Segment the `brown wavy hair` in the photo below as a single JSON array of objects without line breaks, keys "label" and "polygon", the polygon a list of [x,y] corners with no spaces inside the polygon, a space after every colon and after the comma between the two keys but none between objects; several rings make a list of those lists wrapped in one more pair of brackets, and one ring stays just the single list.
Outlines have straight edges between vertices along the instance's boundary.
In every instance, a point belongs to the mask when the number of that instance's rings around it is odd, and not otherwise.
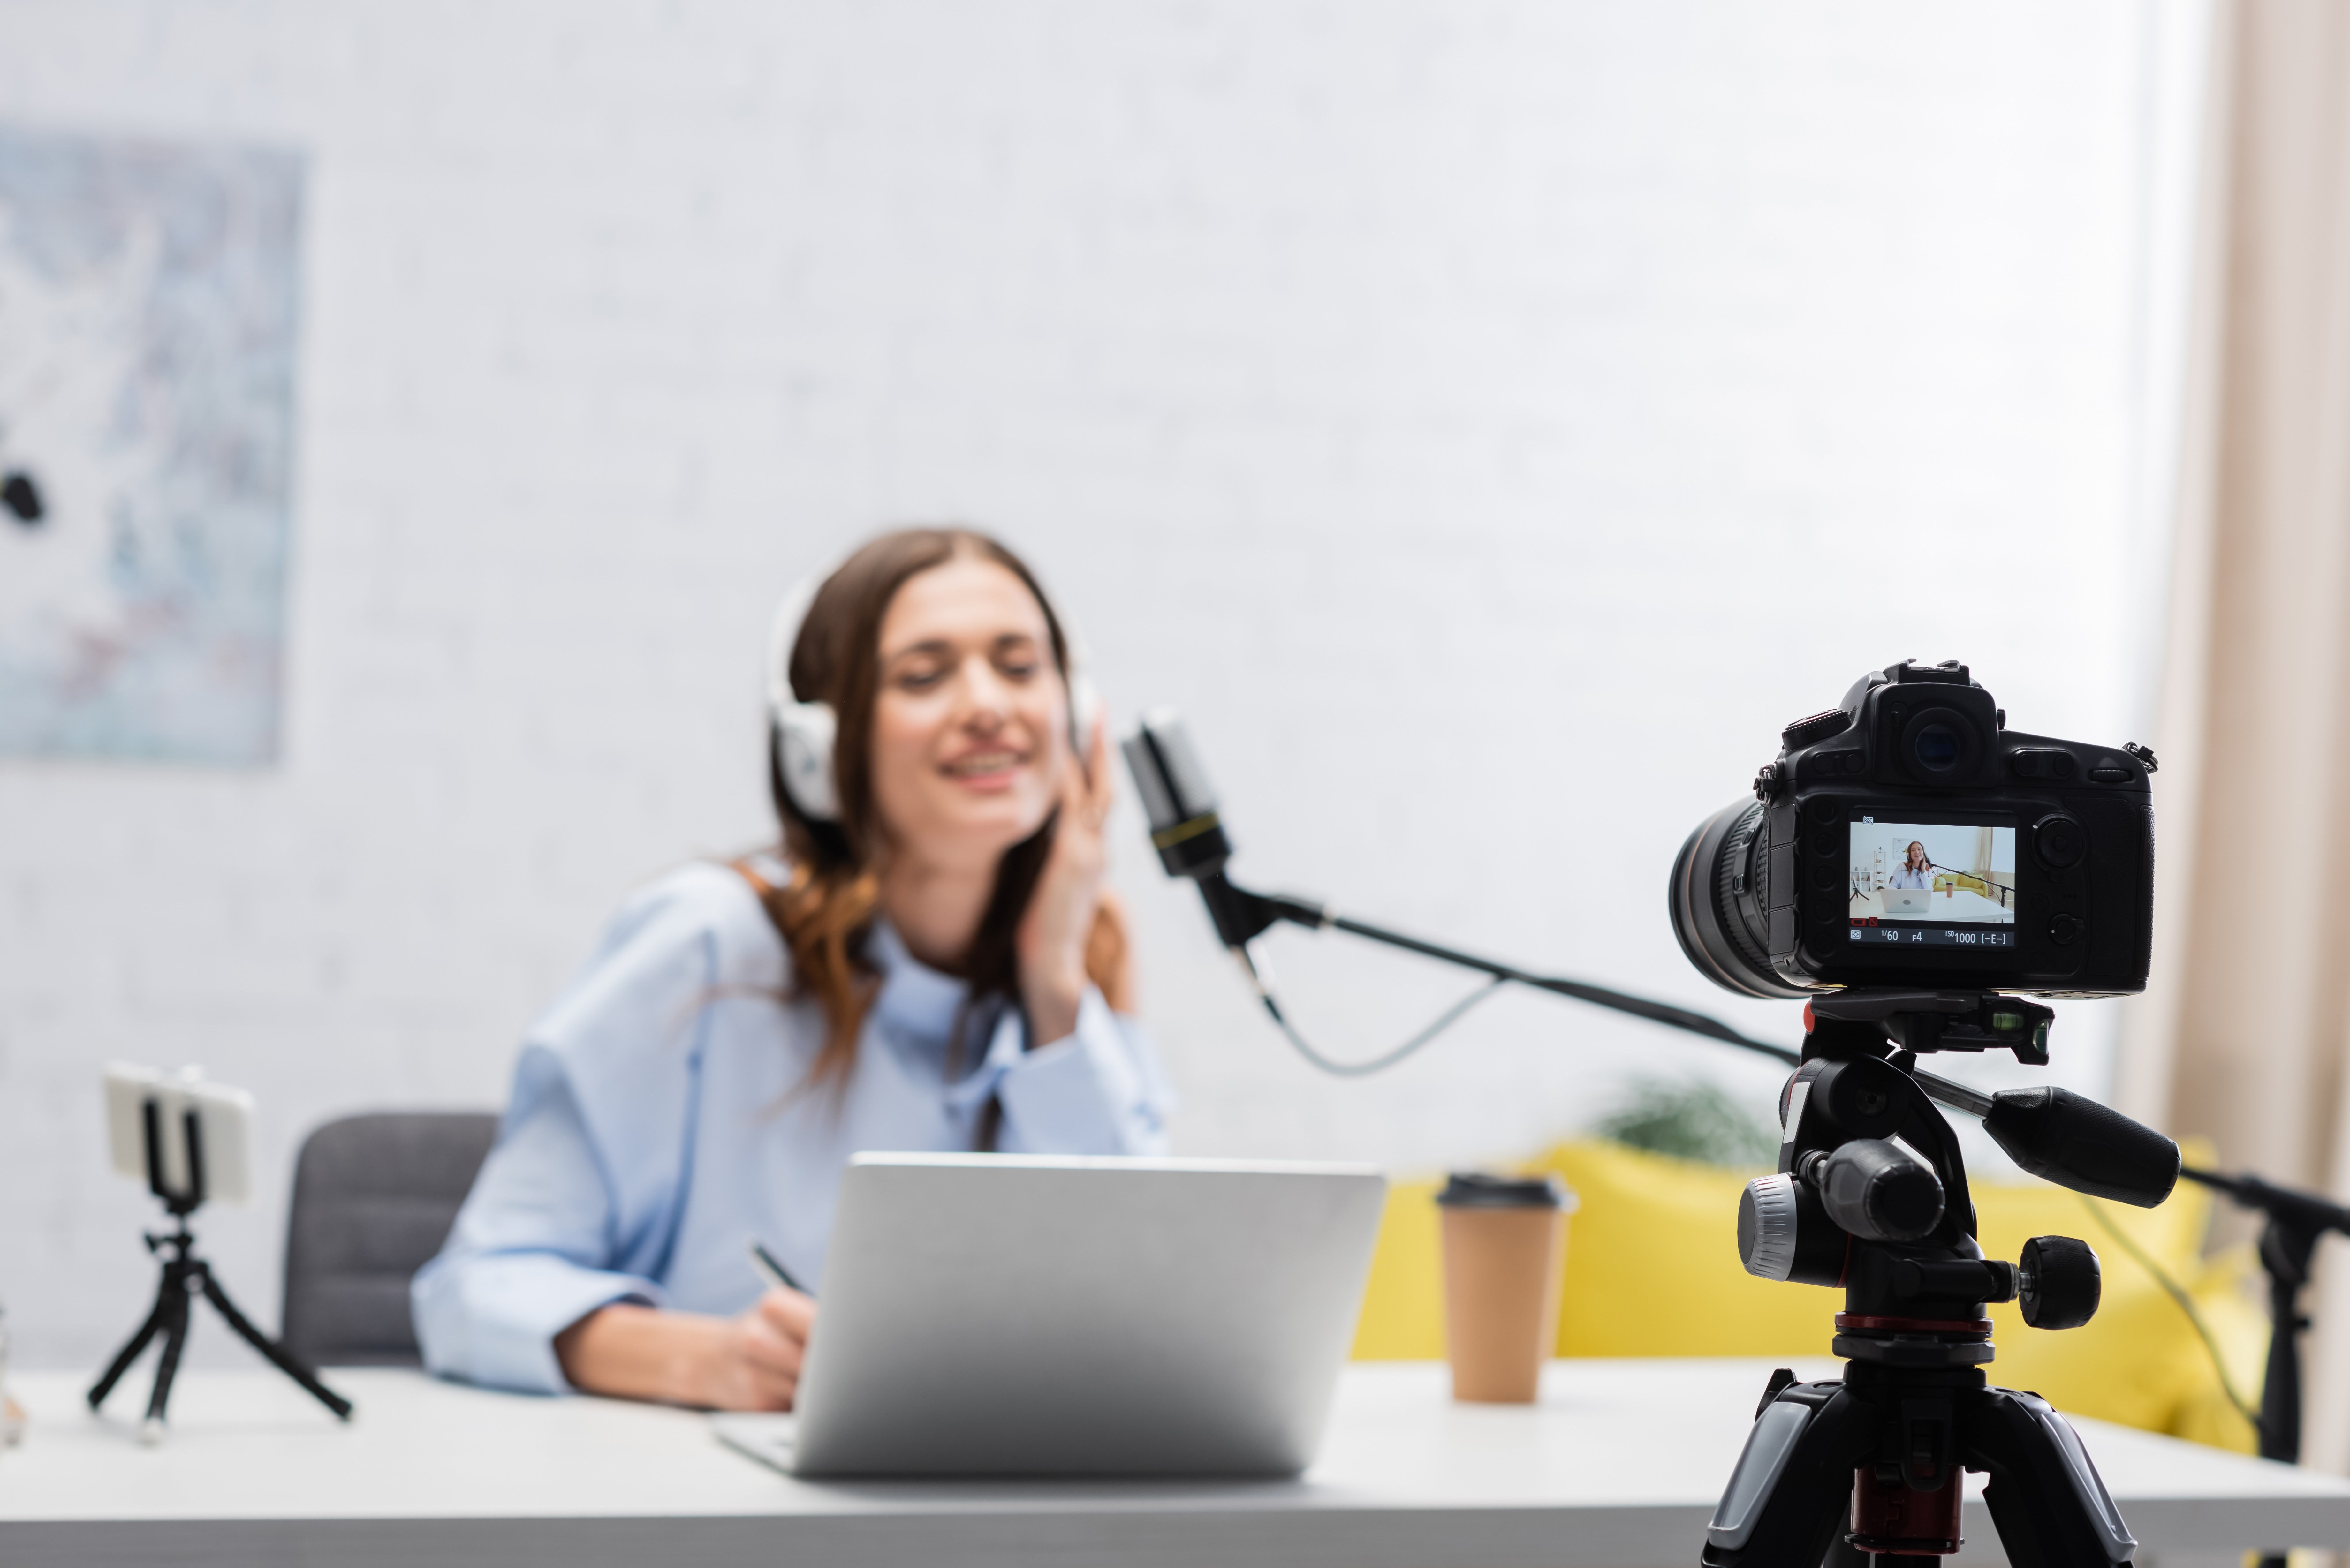
[{"label": "brown wavy hair", "polygon": [[[793,995],[815,997],[827,1015],[826,1040],[808,1077],[811,1085],[844,1085],[853,1067],[862,1021],[880,980],[866,951],[880,904],[879,858],[886,843],[872,785],[872,727],[880,682],[879,632],[889,607],[908,579],[960,557],[1002,565],[1024,584],[1044,613],[1055,664],[1066,680],[1070,655],[1065,628],[1033,573],[1009,548],[983,534],[962,527],[916,527],[883,534],[855,552],[818,587],[789,655],[788,677],[796,699],[829,702],[838,722],[833,760],[839,819],[822,823],[802,814],[785,787],[772,732],[769,752],[770,789],[779,818],[788,878],[780,888],[753,880],[790,954]],[[1052,847],[1060,815],[1057,806],[1035,834],[1003,852],[985,914],[960,968],[974,1004],[996,997],[1018,1002],[1016,933]],[[1106,889],[1087,941],[1086,971],[1114,1009],[1132,1009],[1128,946],[1122,912]]]}]

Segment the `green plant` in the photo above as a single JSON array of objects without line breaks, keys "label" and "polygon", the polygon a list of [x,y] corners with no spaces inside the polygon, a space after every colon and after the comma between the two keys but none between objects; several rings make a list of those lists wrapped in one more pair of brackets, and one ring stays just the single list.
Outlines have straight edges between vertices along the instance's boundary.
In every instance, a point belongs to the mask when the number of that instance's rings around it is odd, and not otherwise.
[{"label": "green plant", "polygon": [[1766,1167],[1773,1162],[1779,1140],[1775,1132],[1717,1085],[1700,1080],[1640,1079],[1633,1084],[1624,1104],[1600,1120],[1596,1129],[1601,1136],[1627,1146],[1694,1161],[1734,1168]]}]

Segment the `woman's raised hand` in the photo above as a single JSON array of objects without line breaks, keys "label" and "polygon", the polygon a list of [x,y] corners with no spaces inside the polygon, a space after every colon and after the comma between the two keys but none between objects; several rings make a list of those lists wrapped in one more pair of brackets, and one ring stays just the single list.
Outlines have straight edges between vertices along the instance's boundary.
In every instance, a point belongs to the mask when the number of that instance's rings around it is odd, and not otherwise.
[{"label": "woman's raised hand", "polygon": [[1082,766],[1074,753],[1067,757],[1053,846],[1016,937],[1020,980],[1032,1046],[1055,1042],[1073,1033],[1087,981],[1086,950],[1104,894],[1102,880],[1107,861],[1103,829],[1114,798],[1105,721],[1097,720],[1088,742],[1087,761]]}]

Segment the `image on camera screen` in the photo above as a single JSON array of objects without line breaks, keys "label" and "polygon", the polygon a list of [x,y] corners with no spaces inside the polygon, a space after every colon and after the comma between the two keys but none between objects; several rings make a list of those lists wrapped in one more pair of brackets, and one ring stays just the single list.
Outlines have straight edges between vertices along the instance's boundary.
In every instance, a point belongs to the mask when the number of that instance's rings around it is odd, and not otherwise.
[{"label": "image on camera screen", "polygon": [[1850,825],[1850,939],[1853,944],[2013,948],[2016,916],[2015,858],[2017,832],[2012,826],[1878,821],[1864,815]]}]

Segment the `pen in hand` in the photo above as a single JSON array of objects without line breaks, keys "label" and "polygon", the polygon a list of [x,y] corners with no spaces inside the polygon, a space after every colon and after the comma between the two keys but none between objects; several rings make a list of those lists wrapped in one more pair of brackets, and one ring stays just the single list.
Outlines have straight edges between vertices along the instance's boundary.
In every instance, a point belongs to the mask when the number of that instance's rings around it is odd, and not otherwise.
[{"label": "pen in hand", "polygon": [[747,1242],[750,1260],[754,1270],[773,1286],[794,1292],[813,1300],[814,1293],[794,1277],[787,1268],[754,1236]]}]

